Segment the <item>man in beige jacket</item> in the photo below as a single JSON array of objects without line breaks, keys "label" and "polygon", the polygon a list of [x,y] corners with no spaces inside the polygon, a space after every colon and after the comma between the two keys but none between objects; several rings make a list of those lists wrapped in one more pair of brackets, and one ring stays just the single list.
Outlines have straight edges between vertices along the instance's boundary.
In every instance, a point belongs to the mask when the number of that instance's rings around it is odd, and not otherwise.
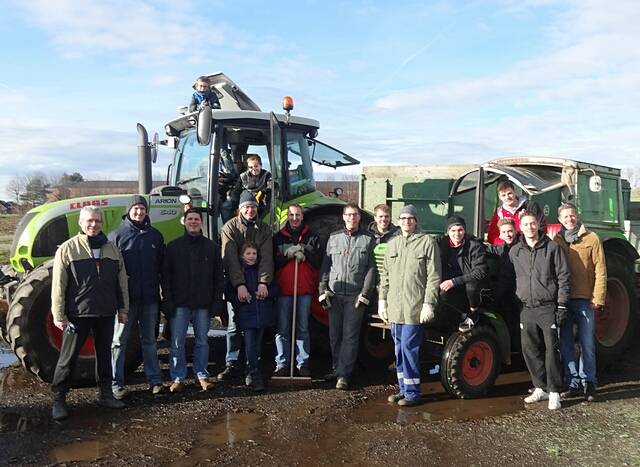
[{"label": "man in beige jacket", "polygon": [[[558,208],[558,219],[563,227],[554,239],[564,251],[566,255],[571,275],[570,284],[570,298],[567,317],[561,327],[561,353],[564,366],[565,380],[568,389],[560,395],[563,399],[583,394],[585,400],[591,402],[596,400],[596,389],[595,312],[600,311],[605,302],[607,278],[606,265],[602,243],[596,234],[587,230],[581,222],[574,204],[564,203]],[[578,328],[578,335],[581,349],[579,362],[577,362],[574,347],[574,323]]]},{"label": "man in beige jacket", "polygon": [[395,345],[396,364],[399,392],[389,396],[388,400],[406,406],[418,404],[421,399],[419,354],[423,335],[422,324],[434,319],[434,310],[438,296],[438,290],[441,278],[441,267],[439,247],[429,235],[419,231],[416,207],[408,204],[400,210],[399,219],[401,234],[392,238],[388,245],[383,262],[379,292],[378,315],[386,322],[391,322],[391,331]]}]

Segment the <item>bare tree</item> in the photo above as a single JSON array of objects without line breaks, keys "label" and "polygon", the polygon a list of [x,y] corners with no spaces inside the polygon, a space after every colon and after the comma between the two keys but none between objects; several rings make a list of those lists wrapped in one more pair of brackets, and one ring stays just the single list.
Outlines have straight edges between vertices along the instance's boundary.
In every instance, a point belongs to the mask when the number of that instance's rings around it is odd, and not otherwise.
[{"label": "bare tree", "polygon": [[6,189],[11,195],[12,199],[16,204],[20,204],[20,196],[24,189],[26,185],[26,181],[25,177],[20,175],[16,174],[9,180]]}]

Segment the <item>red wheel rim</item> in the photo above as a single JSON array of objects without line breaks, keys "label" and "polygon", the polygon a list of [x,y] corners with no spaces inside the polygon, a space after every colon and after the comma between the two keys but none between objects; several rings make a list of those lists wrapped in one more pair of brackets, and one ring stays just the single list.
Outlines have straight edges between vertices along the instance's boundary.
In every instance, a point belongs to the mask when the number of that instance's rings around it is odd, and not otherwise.
[{"label": "red wheel rim", "polygon": [[[50,343],[56,350],[60,351],[63,336],[62,331],[55,326],[53,322],[53,318],[50,311],[47,315],[46,330]],[[89,335],[80,351],[79,358],[94,358],[95,352],[94,340],[93,336]]]},{"label": "red wheel rim", "polygon": [[484,341],[478,341],[471,344],[465,352],[463,360],[463,374],[466,384],[473,386],[478,386],[485,382],[491,373],[494,366],[494,354],[490,345]]},{"label": "red wheel rim", "polygon": [[606,303],[602,310],[596,313],[595,320],[595,332],[598,342],[605,347],[612,347],[621,341],[627,328],[630,317],[630,306],[629,297],[625,287],[619,279],[615,278],[608,278],[607,285]]},{"label": "red wheel rim", "polygon": [[313,296],[310,309],[310,314],[319,322],[328,327],[329,323],[328,312],[324,309],[322,307],[318,301],[318,296],[317,291]]}]

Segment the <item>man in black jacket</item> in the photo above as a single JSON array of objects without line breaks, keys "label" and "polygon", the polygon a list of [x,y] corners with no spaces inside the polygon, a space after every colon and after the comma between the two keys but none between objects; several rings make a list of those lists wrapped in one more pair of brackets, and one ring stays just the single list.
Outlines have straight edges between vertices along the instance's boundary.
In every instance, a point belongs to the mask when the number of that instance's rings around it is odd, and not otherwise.
[{"label": "man in black jacket", "polygon": [[[564,386],[560,355],[559,338],[559,328],[566,317],[570,288],[570,274],[566,257],[560,246],[545,235],[540,235],[538,222],[535,213],[526,211],[520,215],[522,238],[510,249],[509,256],[514,268],[516,277],[516,293],[523,305],[520,317],[521,338],[523,355],[535,387],[534,393],[524,399],[525,403],[531,403],[549,399],[548,408],[552,410],[560,408],[560,393]],[[544,355],[540,351],[544,348]]]},{"label": "man in black jacket", "polygon": [[123,399],[127,393],[124,382],[126,349],[131,327],[134,323],[138,323],[146,379],[153,394],[159,394],[163,391],[162,376],[157,357],[156,334],[158,314],[160,275],[164,252],[164,241],[160,232],[152,227],[147,212],[148,208],[147,201],[143,196],[135,195],[132,199],[120,226],[108,235],[108,239],[116,245],[122,253],[129,278],[128,282],[129,296],[129,314],[127,323],[123,324],[116,320],[112,345],[113,387],[114,398]]},{"label": "man in black jacket", "polygon": [[202,217],[200,212],[190,208],[184,215],[185,234],[169,243],[166,250],[162,279],[163,298],[166,302],[165,307],[172,314],[171,327],[170,374],[172,381],[170,388],[171,393],[181,392],[184,388],[184,381],[187,375],[185,348],[186,334],[190,320],[193,324],[195,339],[193,366],[194,374],[203,390],[209,390],[213,384],[209,381],[208,364],[209,349],[208,340],[209,323],[212,310],[220,314],[222,307],[222,295],[224,288],[224,278],[220,250],[216,243],[202,235]]},{"label": "man in black jacket", "polygon": [[111,387],[112,374],[110,360],[110,350],[114,326],[113,322],[116,312],[119,322],[126,323],[128,314],[128,301],[127,275],[121,253],[102,232],[102,212],[97,206],[86,206],[81,209],[79,218],[80,232],[62,244],[55,253],[51,293],[51,311],[55,326],[63,331],[63,339],[52,383],[54,400],[52,414],[54,421],[68,417],[68,408],[65,401],[79,353],[90,332],[94,336],[96,360],[96,377],[100,390],[99,404],[109,408],[123,408],[126,404],[113,398]]},{"label": "man in black jacket", "polygon": [[478,309],[480,305],[480,292],[488,273],[486,262],[486,251],[483,243],[471,235],[466,233],[466,224],[464,219],[456,214],[447,219],[447,234],[442,237],[439,242],[442,266],[442,276],[443,280],[440,286],[441,298],[445,304],[462,314],[459,329],[462,332],[470,331],[478,319]]}]

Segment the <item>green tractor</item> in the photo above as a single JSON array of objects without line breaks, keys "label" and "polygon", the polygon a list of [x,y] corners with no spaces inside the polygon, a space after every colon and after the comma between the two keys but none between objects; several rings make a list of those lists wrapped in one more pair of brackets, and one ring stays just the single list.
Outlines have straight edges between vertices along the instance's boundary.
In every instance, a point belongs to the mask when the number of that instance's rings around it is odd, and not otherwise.
[{"label": "green tractor", "polygon": [[[489,220],[499,203],[496,186],[503,178],[513,182],[518,192],[539,203],[547,217],[547,234],[552,236],[561,229],[557,219],[557,208],[563,201],[576,204],[584,224],[599,235],[603,242],[607,266],[607,287],[606,306],[596,316],[597,355],[601,367],[613,361],[623,353],[636,334],[638,321],[639,245],[640,223],[633,219],[629,183],[621,178],[619,169],[567,159],[533,157],[498,158],[480,166],[386,167],[365,167],[360,186],[360,203],[366,210],[385,200],[395,215],[404,204],[412,203],[417,206],[422,229],[430,234],[443,234],[447,216],[456,213],[466,218],[468,230],[479,238],[485,238]],[[429,367],[436,368],[445,389],[456,398],[481,397],[492,388],[503,364],[510,364],[512,352],[519,351],[519,336],[499,313],[486,312],[481,318],[481,323],[470,332],[465,333],[444,329],[427,329],[427,352],[431,359]],[[382,323],[372,320],[371,325],[381,327]]]},{"label": "green tractor", "polygon": [[[285,220],[288,205],[296,202],[304,208],[306,222],[326,240],[330,232],[340,225],[343,202],[336,197],[328,197],[317,191],[314,176],[314,164],[334,168],[358,164],[357,160],[315,139],[319,128],[319,121],[291,115],[292,100],[287,100],[284,114],[264,112],[232,81],[221,72],[207,76],[212,90],[218,94],[221,109],[202,108],[198,113],[185,113],[164,125],[167,140],[159,141],[156,134],[150,144],[146,129],[138,123],[139,192],[148,196],[150,220],[168,242],[182,234],[183,228],[180,222],[183,210],[180,195],[189,194],[192,203],[205,213],[204,231],[207,236],[217,239],[222,222],[219,213],[224,189],[223,182],[233,182],[238,176],[247,154],[260,155],[264,165],[272,174],[270,208],[263,219],[276,231]],[[66,200],[44,204],[28,212],[18,225],[11,250],[11,272],[0,275],[0,284],[9,307],[6,316],[0,316],[2,333],[26,369],[44,381],[51,381],[57,360],[62,337],[60,331],[53,325],[50,309],[52,258],[58,245],[77,233],[79,210],[86,205],[96,205],[102,208],[104,217],[103,230],[108,233],[119,225],[131,195],[110,195]],[[173,161],[168,167],[166,185],[151,190],[151,164],[156,158],[158,145],[164,145],[173,150]],[[74,379],[78,382],[94,378],[94,343],[89,339],[82,350]],[[140,362],[137,332],[132,332],[126,366],[131,372]],[[328,321],[326,314],[317,304],[312,307],[315,328],[323,329]]]}]

